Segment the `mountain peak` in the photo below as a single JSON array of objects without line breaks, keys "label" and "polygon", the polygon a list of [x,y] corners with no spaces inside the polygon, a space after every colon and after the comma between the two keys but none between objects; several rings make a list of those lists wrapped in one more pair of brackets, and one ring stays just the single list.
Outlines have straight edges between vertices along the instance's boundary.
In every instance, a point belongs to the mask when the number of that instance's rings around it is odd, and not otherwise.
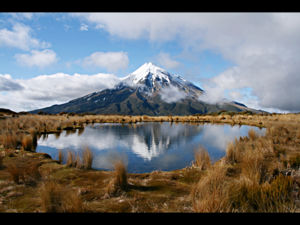
[{"label": "mountain peak", "polygon": [[166,72],[166,70],[160,67],[159,67],[151,62],[147,62],[145,63],[132,73],[133,74],[139,74],[145,72],[157,73],[158,71],[162,71]]},{"label": "mountain peak", "polygon": [[152,82],[157,79],[169,81],[169,79],[170,73],[168,72],[164,69],[160,67],[159,67],[151,62],[147,62],[145,63],[133,72],[124,78],[124,80],[128,81],[134,85],[142,82],[150,78],[150,79]]},{"label": "mountain peak", "polygon": [[136,70],[130,74],[133,75],[140,77],[141,78],[142,78],[146,76],[150,73],[153,75],[157,75],[162,73],[167,74],[169,73],[164,69],[160,67],[159,67],[151,62],[146,62],[148,63],[145,63]]}]

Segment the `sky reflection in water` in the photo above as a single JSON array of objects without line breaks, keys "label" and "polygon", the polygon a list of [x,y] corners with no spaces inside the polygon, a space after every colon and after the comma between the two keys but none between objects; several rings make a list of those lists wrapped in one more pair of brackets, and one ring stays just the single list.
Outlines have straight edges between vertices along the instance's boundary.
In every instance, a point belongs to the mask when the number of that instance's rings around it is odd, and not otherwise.
[{"label": "sky reflection in water", "polygon": [[265,130],[254,127],[210,124],[190,124],[162,122],[164,123],[138,123],[133,125],[111,124],[100,124],[88,125],[84,130],[70,131],[65,131],[58,135],[52,134],[42,137],[38,140],[37,152],[44,152],[50,154],[54,159],[58,159],[58,150],[61,149],[66,154],[68,150],[79,152],[87,145],[94,153],[93,169],[112,169],[112,160],[117,157],[121,157],[125,162],[130,173],[137,173],[150,172],[154,170],[171,170],[183,168],[191,164],[194,159],[194,150],[200,145],[207,149],[212,160],[217,160],[225,155],[226,145],[236,137],[247,136],[249,128],[252,128],[260,134],[263,135]]}]

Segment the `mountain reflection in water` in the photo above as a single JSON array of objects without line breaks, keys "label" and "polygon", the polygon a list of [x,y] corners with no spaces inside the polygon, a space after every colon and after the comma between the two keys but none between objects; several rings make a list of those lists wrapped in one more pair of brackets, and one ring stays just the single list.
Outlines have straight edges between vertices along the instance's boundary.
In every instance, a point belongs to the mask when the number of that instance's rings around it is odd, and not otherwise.
[{"label": "mountain reflection in water", "polygon": [[88,125],[84,130],[70,131],[65,131],[58,135],[50,134],[39,139],[37,149],[38,152],[46,152],[56,159],[58,158],[58,149],[65,152],[69,150],[78,152],[87,146],[93,151],[94,155],[93,168],[98,169],[112,169],[112,159],[115,157],[121,157],[126,160],[128,167],[128,171],[134,173],[150,172],[154,170],[170,170],[179,169],[190,165],[194,158],[194,150],[201,145],[207,149],[212,160],[217,160],[225,155],[226,145],[236,137],[247,135],[250,128],[255,129],[258,133],[263,134],[265,130],[248,126],[238,126],[207,124],[169,123],[170,122],[154,123],[149,123],[125,124],[100,124]]}]

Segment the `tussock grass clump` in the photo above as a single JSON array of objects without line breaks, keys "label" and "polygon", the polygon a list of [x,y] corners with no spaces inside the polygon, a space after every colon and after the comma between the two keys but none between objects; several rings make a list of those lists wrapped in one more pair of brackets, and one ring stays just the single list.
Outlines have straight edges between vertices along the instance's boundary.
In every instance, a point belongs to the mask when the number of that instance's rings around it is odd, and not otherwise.
[{"label": "tussock grass clump", "polygon": [[62,186],[53,181],[47,181],[49,182],[45,182],[40,189],[41,203],[42,209],[46,212],[59,212],[62,206]]},{"label": "tussock grass clump", "polygon": [[83,163],[82,163],[84,168],[87,169],[91,169],[92,167],[93,158],[93,154],[91,150],[87,147],[86,147],[83,152],[83,157],[82,155],[83,159]]},{"label": "tussock grass clump", "polygon": [[72,213],[85,212],[86,208],[82,200],[78,194],[78,193],[68,189],[68,188],[63,186],[57,182],[52,180],[43,183],[39,190],[40,190],[41,201],[41,205],[44,212],[55,213],[68,212]]},{"label": "tussock grass clump", "polygon": [[195,151],[194,158],[195,156],[194,166],[199,168],[201,170],[205,170],[209,168],[211,164],[211,163],[210,159],[209,154],[205,148],[201,147],[200,147]]},{"label": "tussock grass clump", "polygon": [[117,196],[121,194],[123,192],[128,190],[127,172],[126,167],[123,161],[121,160],[116,160],[114,163],[114,177],[112,181],[108,184],[107,190],[107,194],[110,196]]},{"label": "tussock grass clump", "polygon": [[260,184],[246,177],[242,177],[234,182],[230,186],[231,192],[229,192],[229,200],[231,204],[231,208],[236,211],[243,212],[284,212],[291,211],[295,210],[295,206],[292,199],[291,192],[293,186],[293,182],[291,177],[287,177],[280,174],[270,183],[266,182],[262,184]]},{"label": "tussock grass clump", "polygon": [[76,167],[76,168],[80,169],[84,168],[84,166],[80,157],[79,154],[77,154],[75,163]]},{"label": "tussock grass clump", "polygon": [[[75,167],[79,169],[86,169],[88,170],[92,168],[93,156],[93,154],[91,150],[87,147],[82,151],[82,158],[81,158],[79,153],[75,154],[74,152],[68,151],[67,155],[66,166],[69,167]],[[59,152],[59,156],[62,157],[61,154]]]},{"label": "tussock grass clump", "polygon": [[7,134],[3,134],[0,136],[0,140],[4,147],[5,148],[16,148],[18,146],[19,142],[17,135],[14,133],[5,133]]},{"label": "tussock grass clump", "polygon": [[58,155],[58,160],[60,164],[62,164],[64,156],[62,150],[59,150]]},{"label": "tussock grass clump", "polygon": [[68,151],[67,155],[66,166],[69,167],[73,167],[75,164],[75,154],[70,151]]},{"label": "tussock grass clump", "polygon": [[291,177],[284,176],[277,172],[282,169],[283,164],[276,155],[275,149],[286,143],[286,135],[292,135],[294,131],[284,129],[281,127],[271,127],[265,136],[258,136],[255,132],[250,130],[247,137],[237,139],[227,146],[226,155],[223,160],[219,161],[217,165],[213,165],[193,188],[192,195],[194,210],[198,212],[290,212],[296,209],[291,195],[293,188],[293,181]]},{"label": "tussock grass clump", "polygon": [[206,176],[203,176],[199,181],[193,188],[191,193],[192,195],[192,199],[194,211],[199,212],[230,212],[230,205],[228,201],[228,185],[229,179],[226,175],[226,166],[219,164],[215,164],[208,170]]},{"label": "tussock grass clump", "polygon": [[255,133],[254,129],[251,128],[248,132],[248,137],[249,135],[250,140],[255,140],[258,136],[256,132]]},{"label": "tussock grass clump", "polygon": [[32,139],[31,135],[27,135],[22,138],[22,142],[21,143],[24,150],[28,151],[32,151],[34,150],[33,137]]},{"label": "tussock grass clump", "polygon": [[43,183],[39,190],[40,190],[41,204],[43,211],[52,213],[54,212],[58,213],[65,212],[69,212],[73,213],[80,212],[84,212],[86,211],[86,207],[84,205],[82,200],[78,194],[78,193],[68,189],[68,188],[63,186],[57,182],[52,180]]},{"label": "tussock grass clump", "polygon": [[234,142],[231,142],[227,145],[225,159],[226,163],[233,164],[234,164],[240,161],[241,155],[241,151],[237,150],[237,145],[239,144],[237,144],[238,142],[236,138]]},{"label": "tussock grass clump", "polygon": [[19,184],[22,182],[26,184],[36,184],[39,179],[40,181],[41,175],[39,169],[40,163],[36,161],[31,161],[24,163],[25,162],[21,162],[18,166],[17,163],[11,163],[7,165],[7,170],[9,173],[11,177],[12,181],[13,181],[17,184]]}]

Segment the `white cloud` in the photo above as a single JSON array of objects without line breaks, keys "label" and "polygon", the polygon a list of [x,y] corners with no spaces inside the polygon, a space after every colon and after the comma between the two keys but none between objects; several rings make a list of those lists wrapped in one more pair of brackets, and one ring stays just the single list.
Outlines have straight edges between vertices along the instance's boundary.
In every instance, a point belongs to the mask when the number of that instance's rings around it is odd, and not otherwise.
[{"label": "white cloud", "polygon": [[164,87],[166,88],[161,89],[160,93],[161,97],[162,100],[168,103],[178,102],[179,101],[185,98],[188,95],[183,91],[180,90],[176,87],[171,85],[168,87]]},{"label": "white cloud", "polygon": [[84,24],[81,24],[80,29],[80,31],[88,31],[88,25]]},{"label": "white cloud", "polygon": [[160,53],[159,53],[156,59],[160,65],[161,64],[164,67],[168,69],[172,69],[177,68],[181,65],[180,62],[177,61],[171,58],[170,54],[162,52]]},{"label": "white cloud", "polygon": [[36,66],[41,68],[46,67],[51,65],[57,61],[56,53],[53,50],[47,49],[41,51],[35,50],[30,51],[30,54],[16,54],[15,57],[18,63],[22,65],[24,65],[30,67]]},{"label": "white cloud", "polygon": [[[0,75],[0,107],[9,108],[16,111],[27,111],[45,107],[55,104],[61,104],[74,99],[91,93],[96,91],[100,91],[106,88],[112,88],[115,84],[119,82],[119,78],[111,74],[98,74],[92,75],[76,74],[72,75],[60,73],[49,75],[42,75],[29,79],[13,79],[8,75]],[[10,88],[3,89],[3,87],[9,87],[5,85],[8,84]]]},{"label": "white cloud", "polygon": [[128,56],[126,52],[95,52],[83,59],[82,64],[87,67],[91,66],[94,67],[98,67],[103,68],[110,72],[114,72],[120,70],[118,69],[123,69],[127,68],[129,61],[129,60]]},{"label": "white cloud", "polygon": [[14,91],[21,90],[23,89],[22,85],[19,84],[19,83],[12,79],[10,75],[9,74],[5,74],[5,75],[0,74],[0,91]]},{"label": "white cloud", "polygon": [[0,30],[0,46],[12,47],[17,48],[28,51],[29,50],[33,48],[46,48],[50,46],[50,44],[46,42],[42,42],[37,39],[32,37],[31,35],[31,31],[32,31],[30,27],[19,23],[15,23],[12,28],[12,30],[7,30],[9,29],[4,28]]},{"label": "white cloud", "polygon": [[300,14],[296,13],[92,13],[90,14],[75,14],[75,16],[99,29],[103,29],[112,35],[127,39],[145,39],[153,42],[178,41],[185,51],[197,52],[208,49],[220,54],[236,66],[213,78],[203,85],[215,90],[222,90],[212,94],[221,96],[232,89],[252,88],[252,97],[257,97],[258,107],[273,108],[284,110],[295,110],[300,111],[300,101],[298,101],[300,81],[299,70],[300,47],[299,43],[300,35]]},{"label": "white cloud", "polygon": [[10,13],[11,16],[15,19],[22,20],[26,19],[28,20],[32,19],[33,15],[33,13]]}]

